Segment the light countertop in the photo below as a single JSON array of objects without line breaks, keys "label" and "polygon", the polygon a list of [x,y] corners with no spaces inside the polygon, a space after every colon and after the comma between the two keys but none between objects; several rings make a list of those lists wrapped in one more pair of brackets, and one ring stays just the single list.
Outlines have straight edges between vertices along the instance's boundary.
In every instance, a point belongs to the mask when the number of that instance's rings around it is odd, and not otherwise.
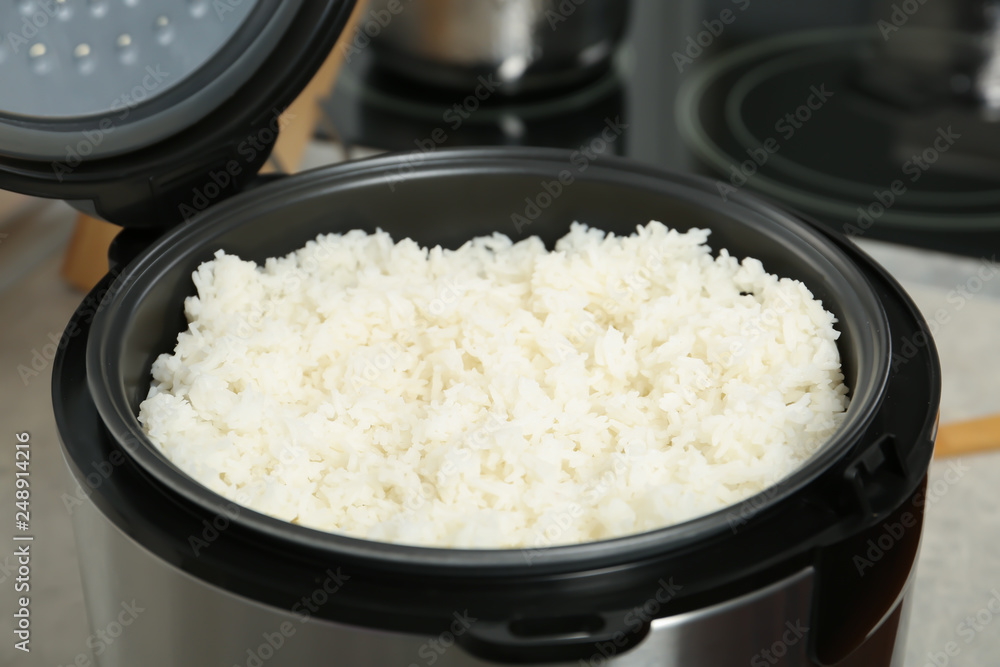
[{"label": "light countertop", "polygon": [[[49,342],[49,334],[58,335],[82,296],[66,287],[58,277],[58,254],[53,254],[0,294],[0,421],[4,439],[24,430],[31,431],[35,455],[32,474],[38,485],[33,496],[38,558],[34,563],[33,581],[39,582],[34,605],[35,650],[27,656],[12,649],[10,583],[0,567],[0,636],[0,665],[51,667],[70,664],[80,654],[88,656],[86,645],[88,632],[83,612],[81,585],[75,562],[75,548],[66,511],[60,500],[65,477],[49,400],[49,369],[25,383],[16,373],[17,365],[31,362],[32,352]],[[961,475],[929,509],[917,571],[906,667],[925,667],[929,653],[941,652],[949,642],[955,642],[961,652],[950,663],[962,667],[994,667],[1000,663],[1000,614],[971,634],[958,627],[970,616],[975,617],[1000,591],[1000,453],[959,459]],[[988,280],[970,281],[982,266],[980,262],[862,240],[861,245],[896,275],[928,318],[945,313],[935,335],[945,373],[941,421],[960,420],[1000,412],[1000,271]],[[952,461],[933,462],[931,481],[941,480]],[[0,504],[10,507],[11,485],[2,484]],[[0,461],[0,478],[9,480],[10,456]],[[0,566],[11,552],[9,540],[0,549]],[[4,243],[17,244],[17,233],[11,233]],[[965,287],[966,295],[959,299],[956,290]]]},{"label": "light countertop", "polygon": [[[992,614],[987,606],[995,595],[994,609],[1000,608],[1000,452],[932,462],[930,484],[943,479],[948,466],[960,466],[948,478],[958,482],[948,484],[936,503],[928,507],[916,577],[911,625],[909,632],[906,667],[933,665],[928,654],[939,654],[953,641],[960,651],[950,662],[961,667],[993,667],[1000,664],[1000,614]],[[937,322],[935,336],[943,370],[942,423],[1000,413],[1000,264],[989,265],[995,258],[968,259],[863,240],[860,244],[901,282],[929,321]],[[968,617],[993,620],[963,625]],[[997,269],[991,276],[986,266]]]}]

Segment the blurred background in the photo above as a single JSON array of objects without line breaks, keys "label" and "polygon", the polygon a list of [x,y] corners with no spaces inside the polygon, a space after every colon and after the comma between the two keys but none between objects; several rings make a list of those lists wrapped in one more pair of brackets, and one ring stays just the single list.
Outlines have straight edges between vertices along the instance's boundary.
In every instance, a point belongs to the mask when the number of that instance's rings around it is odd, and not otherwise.
[{"label": "blurred background", "polygon": [[[29,136],[17,116],[45,116],[52,124],[82,113],[131,109],[147,97],[232,95],[201,78],[253,3],[116,0],[8,0],[0,9],[0,186],[73,201],[69,203],[0,191],[0,416],[5,436],[29,430],[34,441],[38,532],[36,651],[17,655],[6,640],[0,648],[0,663],[59,666],[90,655],[68,512],[61,496],[65,479],[48,394],[54,343],[84,295],[108,269],[107,250],[121,222],[176,223],[247,185],[254,172],[287,173],[389,151],[408,152],[414,162],[440,148],[479,145],[529,145],[571,149],[580,165],[599,157],[620,156],[713,179],[722,198],[744,189],[796,209],[832,231],[850,235],[901,282],[930,322],[942,359],[944,444],[962,448],[932,464],[932,482],[950,469],[962,472],[930,508],[922,545],[906,664],[921,667],[950,642],[960,642],[956,665],[996,665],[1000,655],[1000,618],[982,626],[968,642],[956,629],[1000,594],[1000,453],[991,452],[1000,438],[1000,230],[1000,2],[985,0],[676,0],[483,0],[372,0],[357,6],[351,24],[308,87],[287,110],[278,110],[240,143],[241,175],[196,183],[157,183],[171,205],[148,211],[127,194],[143,171],[117,166],[117,176],[92,176],[104,189],[100,200],[73,194],[90,173],[76,167],[89,155],[120,161],[124,152],[148,145],[197,110],[155,119],[138,118],[70,148],[50,141],[43,126]],[[0,547],[3,632],[9,637],[9,547]],[[47,40],[47,25],[71,21],[79,38]],[[46,178],[34,180],[24,162],[30,154],[45,156]],[[6,479],[13,461],[0,460],[0,477]],[[7,507],[12,493],[4,483],[0,504]],[[135,63],[155,63],[129,79]]]}]

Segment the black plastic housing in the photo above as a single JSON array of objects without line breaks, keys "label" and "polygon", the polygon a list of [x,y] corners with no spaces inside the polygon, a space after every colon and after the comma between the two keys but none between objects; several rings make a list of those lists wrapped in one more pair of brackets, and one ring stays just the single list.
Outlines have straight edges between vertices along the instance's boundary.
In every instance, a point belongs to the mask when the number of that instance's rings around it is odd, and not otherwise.
[{"label": "black plastic housing", "polygon": [[[116,277],[108,276],[79,310],[63,339],[54,374],[53,393],[57,420],[69,461],[80,477],[119,452],[118,472],[91,495],[103,512],[127,534],[166,561],[209,583],[286,610],[321,580],[328,568],[342,567],[352,581],[318,616],[357,625],[419,633],[439,633],[459,608],[499,625],[529,618],[601,617],[608,628],[671,577],[685,588],[662,612],[673,614],[719,602],[756,589],[809,565],[817,567],[815,654],[828,661],[851,652],[897,599],[912,565],[911,549],[900,549],[898,562],[879,576],[851,579],[845,559],[886,517],[906,506],[923,483],[932,452],[941,376],[932,343],[899,367],[892,366],[892,346],[921,333],[930,340],[925,323],[897,284],[852,244],[776,207],[739,194],[721,200],[712,182],[609,159],[579,167],[562,151],[534,149],[479,149],[439,152],[414,166],[408,156],[390,156],[320,169],[274,183],[224,203],[156,241]],[[620,234],[652,219],[683,230],[695,226],[712,228],[711,246],[762,259],[767,270],[803,281],[839,319],[841,356],[853,398],[844,427],[812,460],[779,485],[740,506],[649,533],[589,544],[531,550],[447,550],[380,544],[309,530],[243,509],[211,548],[195,556],[186,540],[207,519],[232,512],[227,501],[194,482],[167,462],[143,436],[135,416],[146,393],[152,359],[173,347],[177,333],[186,328],[181,301],[193,292],[190,272],[220,248],[257,261],[294,250],[319,233],[381,227],[397,237],[454,247],[477,235],[500,231],[514,238],[535,234],[551,244],[576,220]],[[589,645],[548,646],[544,654],[571,660],[605,638],[596,628]],[[525,212],[549,182],[572,179],[547,205]],[[470,632],[466,649],[498,658],[495,642]],[[847,626],[836,621],[848,617],[863,619]]]}]

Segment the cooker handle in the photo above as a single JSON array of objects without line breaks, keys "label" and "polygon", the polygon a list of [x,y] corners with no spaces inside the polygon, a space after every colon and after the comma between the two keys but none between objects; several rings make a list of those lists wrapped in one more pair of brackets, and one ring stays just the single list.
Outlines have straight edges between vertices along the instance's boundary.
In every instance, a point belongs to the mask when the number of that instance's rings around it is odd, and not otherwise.
[{"label": "cooker handle", "polygon": [[607,613],[587,613],[571,616],[540,618],[520,618],[509,621],[478,621],[470,625],[467,631],[456,635],[457,641],[467,652],[481,659],[501,664],[552,663],[599,658],[603,661],[631,650],[645,638],[650,628],[649,619],[634,611]]}]

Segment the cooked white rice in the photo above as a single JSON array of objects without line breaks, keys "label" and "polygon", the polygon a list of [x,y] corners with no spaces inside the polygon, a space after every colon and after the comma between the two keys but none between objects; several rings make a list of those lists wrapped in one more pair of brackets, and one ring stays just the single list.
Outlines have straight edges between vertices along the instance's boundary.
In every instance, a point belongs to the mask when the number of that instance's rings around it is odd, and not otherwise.
[{"label": "cooked white rice", "polygon": [[678,233],[653,221],[629,237],[617,237],[576,223],[551,253],[537,237],[514,243],[502,234],[474,239],[457,250],[425,249],[408,239],[394,244],[386,232],[321,236],[293,254],[257,265],[220,251],[192,275],[198,294],[184,302],[190,328],[179,335],[175,351],[155,360],[151,390],[138,415],[152,442],[175,464],[203,485],[252,509],[302,525],[380,541],[448,547],[538,547],[595,540],[655,529],[732,505],[784,478],[817,450],[838,426],[848,402],[837,348],[835,319],[802,283],[766,273],[760,261],[710,253],[707,229]]}]

